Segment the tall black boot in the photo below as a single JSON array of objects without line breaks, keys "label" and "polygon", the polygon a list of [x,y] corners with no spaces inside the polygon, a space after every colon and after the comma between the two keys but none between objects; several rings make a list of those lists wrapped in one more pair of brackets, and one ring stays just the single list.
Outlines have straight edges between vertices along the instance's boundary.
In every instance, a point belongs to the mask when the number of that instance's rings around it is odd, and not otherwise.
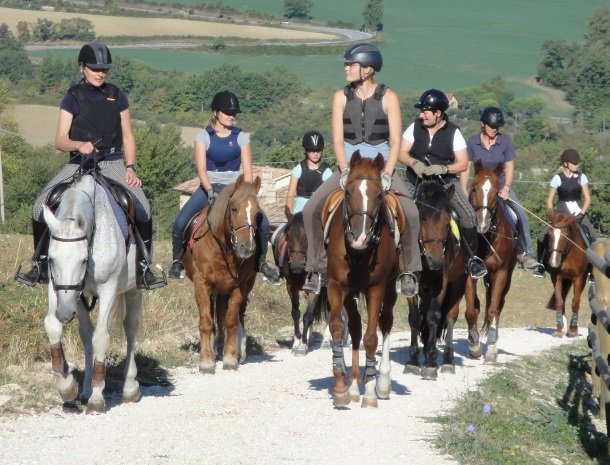
[{"label": "tall black boot", "polygon": [[175,279],[183,279],[184,264],[183,266],[184,247],[185,249],[184,240],[184,235],[182,231],[172,231],[172,262],[168,269],[166,273],[168,278]]},{"label": "tall black boot", "polygon": [[[48,283],[48,253],[49,239],[50,235],[46,223],[43,221],[32,220],[34,244],[35,251],[31,259],[21,263],[15,275],[15,280],[28,286],[33,287],[39,282],[43,284]],[[22,268],[28,264],[31,265],[27,272],[22,271]]]},{"label": "tall black boot", "polygon": [[486,276],[488,272],[482,259],[477,256],[476,253],[478,246],[478,239],[476,227],[470,228],[462,228],[462,233],[463,235],[465,248],[469,259],[467,263],[467,271],[473,279],[477,279]]},{"label": "tall black boot", "polygon": [[534,277],[544,277],[545,273],[545,268],[543,264],[543,260],[546,253],[546,235],[543,240],[538,239],[537,244],[537,255],[538,265],[533,271]]},{"label": "tall black boot", "polygon": [[271,237],[269,225],[267,218],[261,211],[257,219],[258,227],[258,231],[256,235],[257,247],[257,270],[265,276],[270,284],[277,285],[281,284],[280,275],[280,269],[274,264],[267,263],[266,257],[268,249],[268,244]]},{"label": "tall black boot", "polygon": [[152,219],[145,222],[136,222],[136,273],[136,283],[138,288],[153,289],[164,287],[167,283],[164,272],[162,277],[156,277],[151,269],[152,260],[151,258],[153,229]]}]

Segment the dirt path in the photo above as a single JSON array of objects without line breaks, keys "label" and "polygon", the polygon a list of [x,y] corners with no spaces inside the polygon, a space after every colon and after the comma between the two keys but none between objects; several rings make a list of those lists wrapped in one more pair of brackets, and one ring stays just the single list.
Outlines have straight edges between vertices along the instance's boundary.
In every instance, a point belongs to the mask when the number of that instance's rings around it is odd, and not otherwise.
[{"label": "dirt path", "polygon": [[401,373],[407,356],[408,336],[404,333],[392,333],[392,397],[380,402],[378,409],[362,409],[357,403],[344,410],[333,409],[329,391],[332,385],[330,351],[317,349],[302,358],[294,358],[288,349],[250,359],[235,372],[217,371],[215,376],[202,376],[194,369],[181,368],[172,372],[173,386],[145,388],[140,403],[125,405],[112,404],[105,415],[66,414],[59,408],[43,415],[15,418],[0,418],[0,464],[145,464],[318,465],[326,463],[372,464],[448,465],[456,463],[448,457],[438,455],[429,442],[438,427],[430,419],[448,407],[458,396],[476,385],[487,374],[519,356],[537,352],[572,341],[551,337],[551,328],[501,329],[499,344],[499,363],[494,366],[484,365],[482,361],[467,359],[466,332],[457,331],[456,375],[440,374],[438,381],[427,381]]}]

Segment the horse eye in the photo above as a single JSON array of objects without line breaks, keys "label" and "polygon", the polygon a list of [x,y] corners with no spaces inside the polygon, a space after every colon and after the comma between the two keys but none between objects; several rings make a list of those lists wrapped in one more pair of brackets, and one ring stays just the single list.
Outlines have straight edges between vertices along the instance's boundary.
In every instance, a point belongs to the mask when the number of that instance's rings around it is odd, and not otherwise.
[{"label": "horse eye", "polygon": [[237,211],[238,211],[236,207],[231,207],[231,212],[233,213],[237,213]]}]

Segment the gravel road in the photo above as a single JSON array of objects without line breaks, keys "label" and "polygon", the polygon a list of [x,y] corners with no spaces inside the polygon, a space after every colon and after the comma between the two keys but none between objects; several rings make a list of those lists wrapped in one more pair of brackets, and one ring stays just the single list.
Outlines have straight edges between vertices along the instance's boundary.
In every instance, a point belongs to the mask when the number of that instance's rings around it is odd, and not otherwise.
[{"label": "gravel road", "polygon": [[492,366],[466,358],[467,348],[465,331],[456,331],[456,375],[440,374],[437,381],[425,381],[402,372],[407,356],[408,334],[399,332],[392,334],[392,394],[389,400],[379,401],[379,409],[362,409],[357,403],[341,410],[333,408],[329,391],[332,385],[330,350],[315,349],[304,358],[295,358],[288,349],[250,358],[235,372],[224,372],[219,368],[214,376],[199,374],[196,368],[180,368],[171,372],[172,387],[144,387],[140,403],[123,405],[111,402],[105,415],[67,413],[58,408],[42,415],[0,418],[0,464],[86,465],[91,464],[178,464],[319,465],[324,463],[438,465],[455,465],[450,457],[440,455],[430,444],[438,426],[430,420],[451,405],[460,394],[476,387],[479,381],[508,361],[574,341],[552,338],[552,328],[525,328],[521,329],[500,329],[498,364]]}]

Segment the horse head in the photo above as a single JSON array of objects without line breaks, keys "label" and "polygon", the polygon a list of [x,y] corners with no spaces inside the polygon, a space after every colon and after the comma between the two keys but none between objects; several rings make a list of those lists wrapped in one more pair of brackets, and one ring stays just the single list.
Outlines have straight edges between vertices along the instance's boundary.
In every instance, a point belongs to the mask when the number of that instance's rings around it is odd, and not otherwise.
[{"label": "horse head", "polygon": [[285,231],[287,247],[286,254],[291,273],[298,274],[304,272],[306,264],[307,238],[305,232],[302,211],[292,216],[288,223]]},{"label": "horse head", "polygon": [[448,241],[451,233],[450,222],[452,217],[451,212],[450,200],[453,196],[455,191],[455,185],[452,184],[445,192],[443,187],[435,182],[423,182],[418,186],[417,201],[420,219],[420,229],[419,238],[420,250],[428,269],[435,271],[441,270],[443,266]]},{"label": "horse head", "polygon": [[475,163],[475,175],[471,185],[469,197],[470,202],[476,212],[477,232],[481,234],[486,234],[491,225],[491,221],[497,206],[497,196],[500,190],[500,177],[504,170],[504,164],[500,163],[493,169],[483,166],[480,160]]},{"label": "horse head", "polygon": [[93,227],[93,204],[92,195],[86,191],[87,187],[94,188],[93,180],[89,181],[87,176],[80,182],[66,191],[57,211],[57,216],[45,205],[43,209],[43,215],[49,229],[50,235],[48,254],[50,283],[49,288],[49,299],[53,293],[57,301],[56,316],[63,323],[70,322],[76,314],[78,301],[84,288],[88,265],[90,244]]},{"label": "horse head", "polygon": [[548,214],[551,226],[547,230],[548,249],[549,253],[548,258],[548,265],[552,268],[560,268],[562,263],[575,239],[579,233],[576,224],[575,217],[571,215],[559,213],[549,210]]},{"label": "horse head", "polygon": [[379,215],[384,201],[384,193],[381,183],[381,172],[385,164],[383,156],[379,154],[373,159],[361,157],[360,151],[356,151],[352,156],[350,164],[350,172],[345,187],[345,197],[343,203],[344,226],[345,238],[348,245],[353,251],[363,251],[376,244],[378,240]]},{"label": "horse head", "polygon": [[224,226],[225,234],[236,257],[241,260],[247,259],[255,253],[256,249],[257,218],[260,209],[257,196],[261,183],[260,177],[257,176],[252,183],[244,181],[243,175],[240,175],[235,183],[227,189],[223,189],[224,197],[221,195],[218,199],[225,202]]}]

